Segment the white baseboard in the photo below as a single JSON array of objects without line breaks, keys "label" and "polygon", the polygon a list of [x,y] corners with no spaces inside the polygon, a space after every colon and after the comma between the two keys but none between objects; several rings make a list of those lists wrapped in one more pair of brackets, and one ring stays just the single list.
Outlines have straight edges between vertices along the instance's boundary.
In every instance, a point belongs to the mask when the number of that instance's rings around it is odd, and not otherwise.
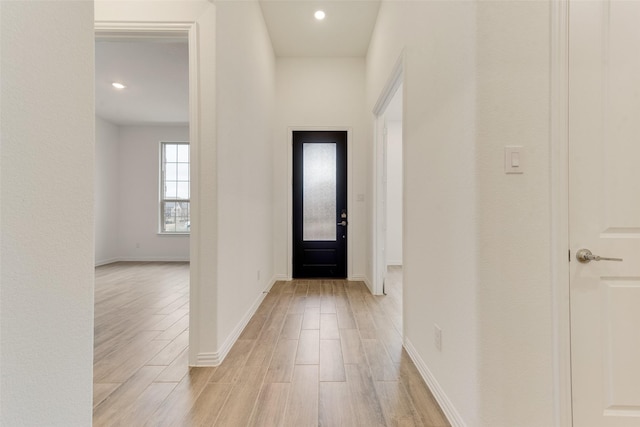
[{"label": "white baseboard", "polygon": [[[370,289],[370,281],[363,275],[357,275],[346,278],[349,281],[363,281]],[[292,281],[293,279],[292,277],[288,276],[285,274],[276,274],[273,279],[273,283],[275,283],[275,281]]]},{"label": "white baseboard", "polygon": [[202,367],[209,366],[217,366],[222,363],[248,323],[255,313],[271,288],[275,284],[276,280],[274,277],[269,283],[264,292],[260,293],[252,305],[242,318],[229,336],[225,340],[221,347],[217,352],[211,353],[199,353],[196,357],[196,366]]},{"label": "white baseboard", "polygon": [[347,278],[348,281],[363,281],[369,290],[369,291],[373,293],[373,289],[371,283],[367,277],[363,275],[354,275],[352,276]]},{"label": "white baseboard", "polygon": [[150,256],[146,257],[123,257],[119,258],[119,261],[126,262],[189,262],[191,258],[182,256]]},{"label": "white baseboard", "polygon": [[162,256],[158,257],[154,256],[148,257],[119,257],[103,260],[95,261],[95,267],[101,266],[113,263],[120,262],[188,262],[190,261],[189,257],[185,257],[181,256],[177,257],[169,256]]},{"label": "white baseboard", "polygon": [[466,424],[458,412],[453,404],[426,365],[409,339],[405,338],[404,342],[404,346],[415,365],[440,406],[452,427],[466,427]]},{"label": "white baseboard", "polygon": [[95,263],[95,267],[97,267],[114,263],[120,261],[120,259],[118,258],[110,258],[112,259],[100,260],[96,260]]},{"label": "white baseboard", "polygon": [[196,362],[195,366],[200,367],[214,367],[219,365],[223,361],[220,358],[219,353],[201,353],[196,356]]}]

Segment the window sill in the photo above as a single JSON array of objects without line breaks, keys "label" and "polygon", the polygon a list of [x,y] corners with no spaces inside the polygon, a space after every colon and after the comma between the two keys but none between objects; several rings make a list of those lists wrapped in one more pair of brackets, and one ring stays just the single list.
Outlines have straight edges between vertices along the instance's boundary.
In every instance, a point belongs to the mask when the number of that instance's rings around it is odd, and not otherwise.
[{"label": "window sill", "polygon": [[158,232],[157,235],[164,236],[190,236],[190,232]]}]

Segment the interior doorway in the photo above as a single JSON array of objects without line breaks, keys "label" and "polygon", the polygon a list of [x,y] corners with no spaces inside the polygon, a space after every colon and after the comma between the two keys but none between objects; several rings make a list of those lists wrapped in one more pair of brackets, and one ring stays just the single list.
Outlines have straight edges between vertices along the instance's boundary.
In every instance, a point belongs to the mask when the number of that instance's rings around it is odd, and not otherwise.
[{"label": "interior doorway", "polygon": [[374,256],[372,293],[377,294],[384,294],[388,268],[392,266],[397,269],[402,267],[403,226],[404,206],[403,193],[403,137],[402,132],[403,124],[403,61],[401,57],[397,62],[386,86],[382,92],[374,109],[375,120],[374,175]]},{"label": "interior doorway", "polygon": [[[198,92],[198,41],[195,23],[162,24],[103,22],[96,22],[96,43],[129,45],[129,56],[136,57],[133,46],[142,47],[143,52],[138,54],[148,67],[154,63],[157,67],[136,83],[129,80],[131,91],[139,92],[141,87],[149,84],[170,86],[173,92],[167,95],[171,102],[162,107],[158,98],[145,99],[141,101],[158,105],[154,115],[148,110],[130,123],[108,124],[109,120],[98,119],[100,109],[96,108],[96,132],[100,125],[107,136],[121,146],[132,141],[153,140],[146,148],[136,145],[121,151],[112,147],[106,150],[109,160],[103,159],[96,140],[96,163],[102,162],[104,177],[96,177],[96,187],[101,186],[100,180],[108,181],[110,175],[120,175],[123,170],[119,165],[124,161],[130,173],[129,183],[142,179],[147,180],[148,188],[140,193],[150,205],[145,211],[146,217],[131,227],[145,227],[145,235],[126,242],[128,252],[121,252],[117,245],[99,257],[96,246],[96,265],[107,264],[116,261],[144,261],[138,265],[164,272],[168,281],[180,281],[179,286],[187,288],[171,302],[172,312],[156,309],[149,311],[156,321],[163,316],[165,324],[156,326],[179,332],[180,344],[176,348],[189,344],[178,361],[186,367],[193,364],[198,353],[198,342],[193,333],[199,306],[188,296],[197,291],[198,253],[191,248],[198,245],[199,214],[196,208],[199,201],[197,189],[198,180],[199,136],[202,132],[198,118],[199,113]],[[174,177],[175,186],[184,185],[185,169],[184,153],[172,163],[165,155],[164,164],[161,154],[162,142],[189,143],[188,158],[190,165],[186,173],[189,184],[189,219],[186,223],[189,233],[172,228],[167,218],[177,218],[177,214],[165,216],[161,210],[171,203],[162,204],[160,183],[173,180],[161,173],[162,165],[166,164],[182,171]],[[119,232],[120,224],[111,216],[115,210],[126,217],[134,207],[120,195],[128,184],[122,181],[115,185],[111,184],[110,196],[100,198],[96,193],[96,217],[103,215],[102,231],[96,228],[96,244],[99,232],[108,238]],[[108,79],[96,77],[96,93],[100,84],[122,83],[127,86],[127,78],[123,73]],[[142,155],[142,159],[149,157],[155,171],[138,166],[135,155]],[[174,264],[181,269],[180,277],[168,272],[166,261],[183,261]],[[163,51],[167,74],[160,71],[163,66],[154,61]],[[163,238],[163,252],[144,251],[150,248],[159,249],[155,242]],[[152,266],[145,261],[161,261]],[[121,127],[131,127],[125,132],[121,132]],[[180,215],[185,215],[182,202]],[[182,231],[178,233],[169,234],[165,231]],[[162,82],[168,76],[170,83]],[[141,68],[135,71],[140,76]],[[115,165],[115,170],[108,169]],[[104,190],[96,188],[96,192]]]},{"label": "interior doorway", "polygon": [[171,37],[142,36],[136,37],[115,37],[97,35],[95,45],[96,143],[96,206],[96,264],[102,265],[117,261],[189,261],[190,245],[190,190],[189,61],[189,47],[186,35],[175,35]]},{"label": "interior doorway", "polygon": [[391,268],[401,271],[403,263],[402,249],[403,239],[403,177],[402,96],[402,85],[400,85],[386,110],[384,114],[384,137],[384,169],[383,176],[385,195],[384,199],[385,209],[385,243],[384,247],[385,263],[388,272]]}]

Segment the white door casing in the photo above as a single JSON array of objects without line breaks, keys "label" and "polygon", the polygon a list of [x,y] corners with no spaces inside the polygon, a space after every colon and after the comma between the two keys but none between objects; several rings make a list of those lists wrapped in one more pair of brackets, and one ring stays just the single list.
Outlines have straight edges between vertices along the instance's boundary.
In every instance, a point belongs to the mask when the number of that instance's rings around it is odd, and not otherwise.
[{"label": "white door casing", "polygon": [[[640,2],[620,1],[574,1],[569,6],[569,234],[571,254],[570,272],[571,350],[573,425],[577,427],[619,427],[640,425],[640,164],[640,12]],[[624,258],[622,262],[606,261],[577,262],[575,253],[582,248],[590,249],[596,256]]]},{"label": "white door casing", "polygon": [[372,216],[373,248],[373,280],[371,292],[375,295],[382,295],[387,266],[386,251],[386,137],[385,112],[397,91],[403,83],[404,77],[404,66],[405,54],[402,50],[393,67],[388,79],[372,111],[375,118],[374,123],[374,130],[373,171],[373,207]]}]

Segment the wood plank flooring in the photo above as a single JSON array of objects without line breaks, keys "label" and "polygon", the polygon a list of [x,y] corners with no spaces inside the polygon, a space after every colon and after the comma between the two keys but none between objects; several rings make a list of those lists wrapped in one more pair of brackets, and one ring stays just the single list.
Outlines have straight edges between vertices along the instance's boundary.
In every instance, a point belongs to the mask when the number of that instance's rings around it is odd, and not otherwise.
[{"label": "wood plank flooring", "polygon": [[391,269],[386,288],[387,296],[372,296],[362,281],[301,280],[275,283],[221,366],[213,368],[187,368],[189,271],[188,263],[117,263],[96,268],[94,388],[94,426],[223,426],[228,427],[269,426],[408,426],[443,427],[449,424],[402,346],[401,331],[401,269]]}]

